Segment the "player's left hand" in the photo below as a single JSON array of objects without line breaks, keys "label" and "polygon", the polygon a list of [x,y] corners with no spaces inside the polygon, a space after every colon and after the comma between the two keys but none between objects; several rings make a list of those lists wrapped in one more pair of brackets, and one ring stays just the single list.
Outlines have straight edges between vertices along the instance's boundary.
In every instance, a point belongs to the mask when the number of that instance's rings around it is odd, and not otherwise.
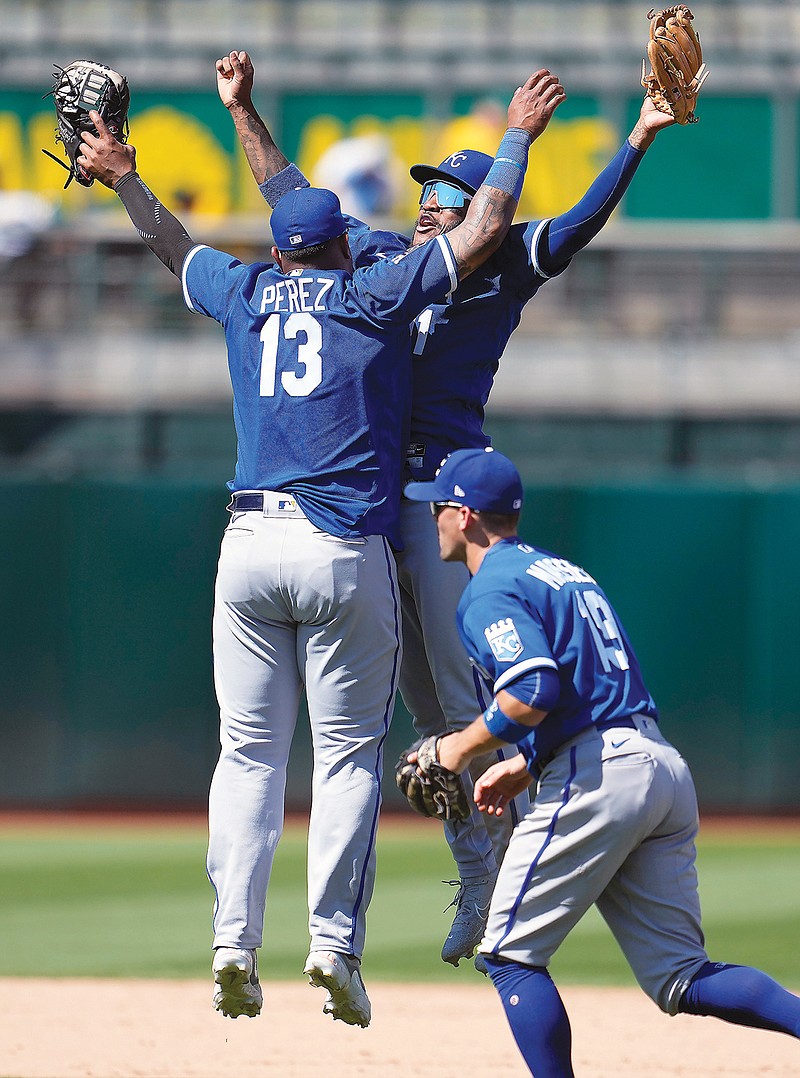
[{"label": "player's left hand", "polygon": [[566,93],[557,76],[546,69],[541,69],[529,77],[523,86],[517,88],[508,107],[507,118],[508,126],[525,129],[534,140],[545,130],[555,110],[566,98]]},{"label": "player's left hand", "polygon": [[85,171],[111,189],[124,175],[136,170],[136,150],[132,145],[120,143],[111,132],[99,113],[93,110],[88,113],[98,133],[97,137],[89,131],[83,131],[80,152],[77,161]]},{"label": "player's left hand", "polygon": [[425,816],[442,819],[467,819],[470,814],[470,807],[465,787],[459,775],[451,771],[440,759],[439,746],[449,738],[434,736],[417,741],[402,753],[395,767],[397,786],[406,798],[411,808]]},{"label": "player's left hand", "polygon": [[660,111],[650,98],[646,96],[643,101],[639,118],[629,138],[632,145],[637,149],[644,150],[650,146],[660,130],[675,125],[676,121],[671,114]]},{"label": "player's left hand", "polygon": [[674,125],[676,122],[675,118],[670,114],[660,111],[649,97],[645,97],[640,112],[640,120],[647,130],[656,131],[661,130],[662,128]]},{"label": "player's left hand", "polygon": [[533,780],[526,766],[525,759],[521,753],[509,759],[501,761],[489,767],[475,783],[473,797],[479,811],[500,817],[509,803],[529,786]]}]

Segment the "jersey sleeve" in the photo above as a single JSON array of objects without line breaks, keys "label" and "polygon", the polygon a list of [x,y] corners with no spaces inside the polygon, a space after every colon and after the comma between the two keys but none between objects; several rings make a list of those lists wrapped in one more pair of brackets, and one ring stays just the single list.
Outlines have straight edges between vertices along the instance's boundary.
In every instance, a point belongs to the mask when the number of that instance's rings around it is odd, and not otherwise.
[{"label": "jersey sleeve", "polygon": [[544,219],[513,226],[501,248],[504,284],[515,292],[525,301],[531,298],[546,281],[562,272],[568,267],[569,259],[554,272],[546,270],[542,264],[546,255],[546,241],[551,219]]},{"label": "jersey sleeve", "polygon": [[407,252],[411,241],[400,234],[382,230],[372,230],[368,225],[356,218],[346,214],[344,216],[348,226],[348,239],[354,266],[360,268],[371,265],[376,261],[390,259]]},{"label": "jersey sleeve", "polygon": [[233,256],[206,246],[198,245],[189,252],[184,262],[182,273],[183,299],[190,310],[210,317],[222,323],[235,294],[241,286],[247,273],[247,268]]},{"label": "jersey sleeve", "polygon": [[352,279],[351,292],[353,301],[363,315],[375,324],[403,322],[409,323],[429,304],[442,301],[458,285],[458,272],[453,252],[445,236],[438,236],[435,240],[389,259],[379,260],[372,265],[356,271]]},{"label": "jersey sleeve", "polygon": [[542,668],[558,669],[544,626],[537,614],[511,593],[495,591],[475,596],[464,613],[461,629],[465,644],[474,660],[489,676],[495,693],[534,670]]}]

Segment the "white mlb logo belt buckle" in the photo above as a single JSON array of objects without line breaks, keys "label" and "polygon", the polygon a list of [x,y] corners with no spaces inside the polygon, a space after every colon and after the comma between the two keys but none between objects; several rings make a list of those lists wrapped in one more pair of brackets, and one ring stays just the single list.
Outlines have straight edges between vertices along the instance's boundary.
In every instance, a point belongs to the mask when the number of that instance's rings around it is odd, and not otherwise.
[{"label": "white mlb logo belt buckle", "polygon": [[298,510],[298,506],[294,498],[288,495],[281,494],[276,498],[274,506],[274,511],[281,515],[292,515],[296,514]]}]

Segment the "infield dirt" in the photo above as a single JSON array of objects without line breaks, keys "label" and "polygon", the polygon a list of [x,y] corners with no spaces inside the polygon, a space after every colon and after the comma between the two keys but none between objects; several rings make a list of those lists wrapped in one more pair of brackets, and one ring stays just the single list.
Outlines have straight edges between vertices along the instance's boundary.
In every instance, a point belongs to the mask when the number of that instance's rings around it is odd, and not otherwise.
[{"label": "infield dirt", "polygon": [[[265,982],[265,1007],[261,1018],[228,1020],[211,1011],[209,983],[198,981],[148,981],[0,979],[0,1075],[5,1078],[255,1078],[266,1075],[284,1078],[462,1078],[490,1073],[519,1078],[528,1073],[520,1060],[491,985],[464,987],[370,984],[374,1023],[366,1030],[347,1027],[321,1014],[324,993],[301,983]],[[573,1024],[575,1067],[577,1078],[674,1078],[717,1078],[721,1076],[792,1078],[800,1077],[800,1043],[782,1035],[742,1029],[709,1019],[665,1017],[637,990],[565,987],[563,993]]]}]

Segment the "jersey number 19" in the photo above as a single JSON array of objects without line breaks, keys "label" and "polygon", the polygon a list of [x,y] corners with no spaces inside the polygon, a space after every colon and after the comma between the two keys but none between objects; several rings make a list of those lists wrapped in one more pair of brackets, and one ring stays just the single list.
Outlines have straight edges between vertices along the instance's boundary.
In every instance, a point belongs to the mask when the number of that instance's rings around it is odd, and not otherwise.
[{"label": "jersey number 19", "polygon": [[622,671],[629,670],[629,660],[621,639],[621,635],[611,608],[603,596],[594,590],[575,590],[574,596],[578,612],[587,623],[590,630],[604,669],[608,673],[613,666]]}]

